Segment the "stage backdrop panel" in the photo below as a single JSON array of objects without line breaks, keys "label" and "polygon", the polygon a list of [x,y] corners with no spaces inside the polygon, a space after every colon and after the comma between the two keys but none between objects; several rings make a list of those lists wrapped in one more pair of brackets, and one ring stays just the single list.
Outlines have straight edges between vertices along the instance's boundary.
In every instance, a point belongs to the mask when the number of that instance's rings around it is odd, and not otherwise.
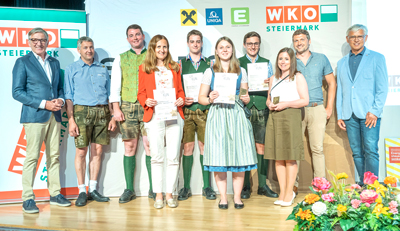
[{"label": "stage backdrop panel", "polygon": [[[271,60],[274,65],[279,50],[284,47],[292,47],[292,35],[295,30],[300,28],[308,30],[311,36],[311,51],[322,53],[326,55],[330,61],[335,73],[337,61],[350,51],[345,39],[345,32],[351,24],[351,1],[343,0],[331,0],[327,1],[307,0],[302,1],[288,0],[272,0],[268,1],[256,0],[247,2],[236,0],[203,1],[187,0],[173,0],[168,2],[157,0],[149,2],[121,0],[122,1],[86,0],[86,9],[88,16],[88,35],[94,39],[98,59],[111,68],[113,58],[131,48],[126,39],[126,28],[131,24],[138,24],[142,26],[147,45],[153,35],[162,34],[168,38],[173,59],[177,60],[187,55],[186,34],[193,29],[200,30],[203,34],[203,54],[208,57],[214,55],[215,42],[222,36],[227,36],[233,40],[238,58],[246,53],[243,44],[243,37],[247,32],[256,31],[262,36],[260,55]],[[327,169],[337,172],[348,172],[350,182],[354,180],[354,168],[346,133],[340,130],[336,125],[336,111],[328,123],[324,143]],[[120,134],[114,133],[110,148],[105,154],[104,160],[101,171],[101,180],[105,195],[116,196],[121,194],[125,186],[122,160],[124,149]],[[148,187],[148,182],[143,148],[141,146],[137,155],[137,163],[135,179],[135,189],[138,195],[147,195]],[[202,181],[199,160],[199,154],[197,146],[194,153],[194,162],[191,185],[194,194],[201,194]],[[306,144],[306,160],[302,162],[300,174],[300,187],[306,189],[309,185],[312,178],[310,154]],[[273,187],[277,189],[276,176],[271,176]],[[253,171],[253,182],[257,187],[256,174]],[[179,188],[183,187],[181,174]],[[273,173],[275,169],[271,168],[269,172]],[[230,184],[228,191],[232,192]]]},{"label": "stage backdrop panel", "polygon": [[[35,27],[41,27],[47,31],[49,35],[49,45],[47,51],[50,56],[57,58],[60,62],[62,72],[66,66],[78,59],[79,55],[76,50],[76,43],[80,36],[86,35],[86,13],[83,11],[72,11],[46,10],[15,8],[0,8],[0,48],[1,46],[0,59],[1,66],[0,105],[2,111],[0,118],[2,130],[0,134],[0,138],[2,145],[2,152],[0,164],[0,203],[14,202],[21,201],[22,183],[21,176],[26,153],[26,145],[25,132],[21,123],[19,123],[22,104],[12,98],[12,70],[15,62],[18,58],[31,52],[28,42],[28,32]],[[76,176],[74,166],[74,144],[72,139],[67,140],[68,136],[68,121],[65,110],[63,109],[60,143],[60,173],[62,189],[62,193],[68,195],[75,195],[78,193]],[[35,178],[34,191],[38,200],[49,199],[47,187],[47,177],[45,147],[43,143],[37,167],[37,172]]]}]

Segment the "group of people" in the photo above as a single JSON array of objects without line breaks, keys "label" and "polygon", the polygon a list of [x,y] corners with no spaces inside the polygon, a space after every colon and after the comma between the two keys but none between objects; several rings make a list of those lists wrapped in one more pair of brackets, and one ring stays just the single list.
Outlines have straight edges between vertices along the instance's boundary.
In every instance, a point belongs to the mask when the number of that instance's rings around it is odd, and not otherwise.
[{"label": "group of people", "polygon": [[[388,89],[388,78],[384,56],[365,47],[368,36],[367,28],[359,23],[352,26],[346,31],[346,39],[351,48],[351,52],[338,62],[337,84],[330,63],[325,55],[310,50],[311,39],[308,31],[299,28],[292,36],[293,48],[283,48],[278,53],[275,64],[275,75],[270,60],[259,56],[261,37],[257,32],[248,32],[242,41],[247,54],[237,59],[234,45],[229,37],[220,37],[215,46],[215,61],[202,56],[203,35],[199,30],[192,30],[187,34],[188,55],[178,62],[173,61],[169,49],[168,39],[162,35],[155,35],[145,48],[143,29],[134,23],[127,28],[126,35],[131,48],[114,59],[111,79],[106,67],[94,60],[94,41],[85,35],[78,40],[77,49],[81,58],[67,67],[62,85],[59,61],[47,55],[48,35],[42,28],[35,28],[29,32],[28,37],[32,52],[17,60],[13,70],[13,97],[23,104],[21,118],[26,132],[27,150],[23,170],[23,211],[30,214],[39,212],[34,200],[35,196],[32,189],[41,145],[44,140],[46,148],[50,204],[69,207],[72,203],[60,193],[59,165],[60,110],[65,104],[69,123],[69,134],[75,138],[76,151],[75,166],[78,180],[79,196],[74,205],[83,207],[90,199],[103,203],[110,200],[97,191],[97,179],[101,164],[102,146],[110,143],[110,133],[119,125],[125,149],[123,161],[126,188],[118,200],[121,204],[135,199],[136,195],[134,190],[135,156],[140,135],[143,141],[150,187],[148,196],[155,200],[154,207],[160,209],[167,205],[172,208],[178,207],[178,201],[186,200],[192,195],[190,186],[196,132],[200,154],[200,161],[203,180],[202,194],[206,199],[215,200],[216,194],[210,183],[210,172],[213,172],[220,196],[218,208],[228,209],[227,186],[227,171],[232,172],[234,197],[234,208],[239,209],[244,207],[243,200],[251,197],[250,171],[257,168],[258,180],[258,194],[278,199],[273,204],[281,206],[291,206],[297,194],[299,161],[304,159],[303,135],[307,128],[312,155],[314,176],[325,177],[325,159],[323,151],[323,143],[326,123],[332,114],[335,96],[339,128],[347,131],[361,185],[363,172],[370,171],[378,176],[379,170],[378,145],[380,120]],[[176,120],[155,120],[157,101],[153,96],[156,89],[171,89],[175,92]],[[234,105],[215,102],[220,95],[213,83],[222,73],[234,74],[236,81],[236,93]],[[269,90],[249,92],[248,68],[255,63],[263,63],[268,66],[264,82],[269,85]],[[198,98],[186,97],[183,78],[193,74],[201,75],[201,83]],[[279,195],[270,189],[266,183],[269,160],[274,160],[280,191]],[[179,170],[182,144],[183,150],[182,162],[184,185],[179,191],[177,199],[173,197]],[[89,192],[85,191],[86,158],[90,143],[89,171]],[[328,84],[328,95],[325,107],[322,89],[323,78]],[[166,165],[165,176],[163,171],[164,161]]]}]

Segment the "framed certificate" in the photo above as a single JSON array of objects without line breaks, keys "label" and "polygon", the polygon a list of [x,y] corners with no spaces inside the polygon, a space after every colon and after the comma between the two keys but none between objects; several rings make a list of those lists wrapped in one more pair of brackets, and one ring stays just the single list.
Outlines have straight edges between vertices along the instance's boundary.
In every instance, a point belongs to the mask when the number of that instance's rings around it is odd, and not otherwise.
[{"label": "framed certificate", "polygon": [[177,108],[174,104],[176,100],[176,97],[175,88],[161,88],[163,89],[159,89],[153,90],[154,95],[154,99],[157,101],[157,105],[155,106],[154,111],[153,118],[158,121],[175,120],[177,119],[178,113]]},{"label": "framed certificate", "polygon": [[268,63],[264,62],[262,63],[248,63],[247,65],[248,75],[248,79],[249,91],[265,91],[269,89],[269,85],[268,83],[264,83],[264,80],[268,79]]},{"label": "framed certificate", "polygon": [[201,81],[203,77],[203,73],[196,73],[192,74],[184,74],[183,77],[184,84],[185,90],[184,88],[186,97],[192,97],[194,102],[198,102],[198,97],[200,89],[201,83]]},{"label": "framed certificate", "polygon": [[215,73],[214,86],[214,90],[218,92],[219,96],[214,101],[214,103],[218,103],[235,104],[236,87],[238,75],[235,73]]}]

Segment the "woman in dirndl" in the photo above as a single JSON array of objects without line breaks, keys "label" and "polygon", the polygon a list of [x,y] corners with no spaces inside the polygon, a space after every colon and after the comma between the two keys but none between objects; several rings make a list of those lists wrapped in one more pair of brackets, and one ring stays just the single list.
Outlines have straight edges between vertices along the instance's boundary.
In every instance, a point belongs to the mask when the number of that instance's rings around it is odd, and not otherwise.
[{"label": "woman in dirndl", "polygon": [[[220,209],[228,209],[227,190],[227,171],[232,172],[234,196],[234,204],[236,209],[242,209],[244,205],[240,198],[244,180],[245,171],[249,171],[257,168],[257,161],[254,138],[251,124],[245,113],[245,106],[250,100],[248,93],[247,94],[248,84],[247,75],[245,69],[240,68],[238,59],[236,57],[234,43],[227,37],[221,37],[217,42],[215,48],[215,62],[212,68],[205,70],[199,94],[199,103],[203,105],[207,105],[211,104],[207,118],[205,136],[204,159],[204,169],[214,173],[215,178],[221,199],[218,205]],[[215,73],[234,73],[238,76],[236,80],[236,89],[235,104],[213,103],[219,96],[218,92],[214,90],[214,85]],[[246,89],[246,93],[239,97],[240,88]]]},{"label": "woman in dirndl", "polygon": [[297,65],[294,51],[290,48],[284,48],[279,51],[276,62],[276,74],[270,78],[270,91],[266,103],[270,110],[269,118],[267,123],[265,143],[265,151],[264,158],[275,160],[275,164],[280,190],[280,194],[278,200],[274,202],[275,205],[286,206],[291,206],[296,195],[293,191],[293,188],[297,173],[297,164],[296,160],[304,160],[304,152],[302,130],[302,108],[309,103],[308,87],[305,78],[301,73],[297,71]]}]

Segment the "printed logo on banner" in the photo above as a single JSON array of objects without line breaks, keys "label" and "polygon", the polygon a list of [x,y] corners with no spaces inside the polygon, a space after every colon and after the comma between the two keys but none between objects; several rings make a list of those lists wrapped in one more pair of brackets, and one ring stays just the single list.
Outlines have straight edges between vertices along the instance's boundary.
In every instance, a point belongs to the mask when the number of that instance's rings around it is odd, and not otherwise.
[{"label": "printed logo on banner", "polygon": [[240,8],[231,8],[231,24],[234,25],[244,25],[249,24],[249,8],[247,7],[244,7]]},{"label": "printed logo on banner", "polygon": [[181,26],[196,26],[198,25],[197,18],[197,10],[195,9],[182,9],[180,10],[181,14]]},{"label": "printed logo on banner", "polygon": [[222,8],[210,8],[206,9],[206,25],[223,25],[223,15]]},{"label": "printed logo on banner", "polygon": [[[6,27],[0,27],[0,47],[20,48],[20,50],[12,49],[4,49],[0,51],[0,56],[23,56],[27,54],[32,50],[29,49],[28,32],[34,28],[28,28]],[[48,34],[49,43],[48,48],[60,48],[60,37],[59,32],[64,30],[55,29],[51,28],[49,29],[44,29]],[[67,40],[62,39],[61,43],[61,47],[66,48],[76,48],[77,39],[73,40],[69,36]],[[47,52],[50,56],[54,57],[58,57],[58,51],[48,51]],[[79,30],[68,30],[71,31],[76,31],[74,39],[77,33],[79,37]],[[75,41],[74,45],[71,41]],[[21,48],[27,48],[23,50]]]},{"label": "printed logo on banner", "polygon": [[390,163],[400,163],[400,147],[389,147],[389,158]]},{"label": "printed logo on banner", "polygon": [[[273,24],[304,23],[332,22],[338,22],[338,5],[298,5],[296,6],[280,6],[266,7],[266,24]],[[298,29],[313,30],[319,30],[319,24],[305,25],[298,24],[296,25],[268,26],[267,27],[267,32],[273,31],[294,31]]]}]

